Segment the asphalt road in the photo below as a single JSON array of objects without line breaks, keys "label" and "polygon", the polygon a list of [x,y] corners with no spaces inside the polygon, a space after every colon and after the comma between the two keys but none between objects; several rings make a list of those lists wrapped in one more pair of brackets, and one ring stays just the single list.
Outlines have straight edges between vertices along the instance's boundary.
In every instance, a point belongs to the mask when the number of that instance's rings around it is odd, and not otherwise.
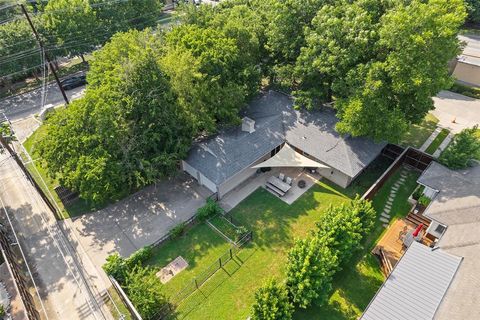
[{"label": "asphalt road", "polygon": [[[38,113],[41,111],[42,103],[42,88],[1,100],[0,101],[0,111],[5,113],[10,120],[17,120],[25,118]],[[46,91],[46,105],[51,104],[54,106],[64,104],[64,99],[56,83],[55,82],[48,85]],[[85,86],[82,86],[66,91],[68,97],[70,101],[82,96]]]},{"label": "asphalt road", "polygon": [[111,315],[104,308],[98,292],[91,288],[83,266],[77,262],[75,253],[51,212],[13,159],[9,155],[7,151],[0,155],[0,196],[1,202],[15,229],[31,269],[34,270],[34,277],[44,307],[39,309],[43,319],[101,320],[112,319]]}]

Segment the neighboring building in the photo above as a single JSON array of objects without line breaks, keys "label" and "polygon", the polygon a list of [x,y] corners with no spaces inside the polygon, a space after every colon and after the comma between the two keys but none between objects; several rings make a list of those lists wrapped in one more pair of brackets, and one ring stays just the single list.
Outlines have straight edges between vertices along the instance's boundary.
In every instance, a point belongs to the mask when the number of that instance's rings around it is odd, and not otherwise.
[{"label": "neighboring building", "polygon": [[460,40],[466,43],[466,46],[462,54],[457,58],[457,62],[454,69],[453,74],[458,80],[459,82],[464,83],[468,85],[480,87],[480,38],[473,36],[459,36]]},{"label": "neighboring building", "polygon": [[334,127],[338,120],[333,109],[327,107],[311,112],[294,110],[292,98],[272,90],[259,96],[246,107],[242,114],[243,118],[241,126],[224,130],[216,136],[195,144],[189,152],[188,156],[182,163],[182,168],[210,190],[217,193],[220,198],[253,175],[258,170],[252,167],[272,157],[287,143],[297,152],[328,167],[318,170],[321,175],[342,187],[347,187],[381,152],[386,143],[374,143],[371,139],[363,138],[342,137],[336,132]]},{"label": "neighboring building", "polygon": [[388,319],[420,319],[455,320],[478,319],[480,310],[480,165],[462,170],[451,170],[433,161],[419,178],[418,183],[426,187],[423,193],[433,199],[423,214],[433,220],[426,232],[434,234],[440,239],[433,249],[415,242],[407,250],[365,311],[361,319],[365,320]]}]

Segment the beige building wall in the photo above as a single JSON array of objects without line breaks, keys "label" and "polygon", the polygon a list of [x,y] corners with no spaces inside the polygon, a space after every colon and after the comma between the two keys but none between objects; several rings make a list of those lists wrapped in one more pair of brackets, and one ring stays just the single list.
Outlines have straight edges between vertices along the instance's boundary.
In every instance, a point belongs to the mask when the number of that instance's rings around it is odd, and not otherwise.
[{"label": "beige building wall", "polygon": [[453,74],[458,80],[480,87],[480,66],[479,66],[458,61],[454,70]]},{"label": "beige building wall", "polygon": [[331,168],[332,169],[322,169],[318,170],[320,174],[320,175],[343,188],[344,188],[348,187],[352,180],[351,177],[350,177],[343,173],[335,169]]}]

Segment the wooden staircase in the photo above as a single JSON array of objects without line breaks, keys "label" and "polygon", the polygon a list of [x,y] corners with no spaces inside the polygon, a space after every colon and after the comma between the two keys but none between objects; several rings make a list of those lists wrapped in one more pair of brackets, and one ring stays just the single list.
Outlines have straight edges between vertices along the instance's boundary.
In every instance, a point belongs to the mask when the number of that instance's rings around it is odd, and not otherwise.
[{"label": "wooden staircase", "polygon": [[426,230],[429,226],[431,222],[431,220],[426,217],[425,216],[416,214],[412,212],[410,212],[405,219],[409,222],[410,222],[417,226],[423,223],[423,229]]}]

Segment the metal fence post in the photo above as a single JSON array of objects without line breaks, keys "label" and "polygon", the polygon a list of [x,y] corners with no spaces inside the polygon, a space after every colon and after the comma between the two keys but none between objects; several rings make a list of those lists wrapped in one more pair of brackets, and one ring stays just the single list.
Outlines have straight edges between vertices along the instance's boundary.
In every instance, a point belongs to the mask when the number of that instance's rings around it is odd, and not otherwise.
[{"label": "metal fence post", "polygon": [[230,247],[229,251],[230,255],[230,259],[233,259],[232,249]]}]

